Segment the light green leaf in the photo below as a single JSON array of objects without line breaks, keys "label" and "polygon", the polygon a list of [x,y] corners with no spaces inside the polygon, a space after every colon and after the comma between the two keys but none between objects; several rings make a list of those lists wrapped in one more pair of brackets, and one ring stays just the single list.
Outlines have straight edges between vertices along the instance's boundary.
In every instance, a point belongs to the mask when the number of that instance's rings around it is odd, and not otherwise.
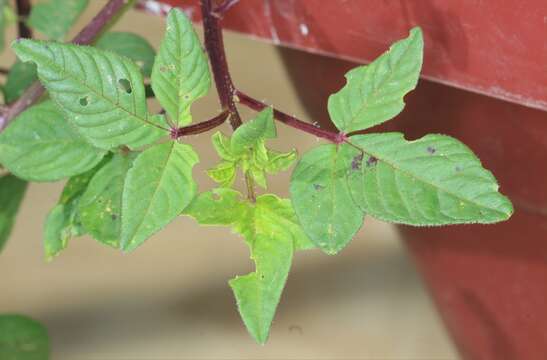
[{"label": "light green leaf", "polygon": [[49,345],[49,339],[46,328],[39,323],[27,317],[19,315],[13,315],[0,315],[0,359],[7,360],[45,360],[49,359],[50,348]]},{"label": "light green leaf", "polygon": [[363,211],[377,218],[387,221],[421,226],[470,223],[493,223],[508,219],[514,211],[510,201],[498,192],[498,185],[493,175],[482,167],[480,160],[465,145],[453,138],[442,135],[429,135],[414,141],[405,140],[403,134],[397,133],[358,135],[351,137],[351,142],[363,150],[362,154],[356,149],[345,144],[346,164],[348,171],[348,180],[353,198]]},{"label": "light green leaf", "polygon": [[78,205],[81,198],[94,174],[108,162],[110,158],[106,158],[97,166],[86,173],[70,178],[64,188],[58,203],[49,213],[44,224],[44,249],[46,260],[51,260],[67,247],[68,241],[74,237],[81,236],[86,232],[82,225],[78,209]]},{"label": "light green leaf", "polygon": [[7,26],[6,9],[10,7],[9,6],[8,0],[0,0],[0,51],[3,51],[5,47],[5,30]]},{"label": "light green leaf", "polygon": [[328,110],[331,118],[338,129],[346,133],[368,128],[389,120],[401,112],[404,107],[403,97],[409,92],[414,89],[418,81],[423,59],[423,39],[420,27],[415,27],[410,32],[409,37],[393,44],[389,50],[370,64],[353,69],[346,74],[347,83],[339,92],[330,96],[328,102]]},{"label": "light green leaf", "polygon": [[266,164],[264,169],[269,173],[274,174],[283,171],[287,170],[294,162],[297,158],[298,155],[295,149],[287,153],[283,153],[271,150],[268,150],[268,163]]},{"label": "light green leaf", "polygon": [[178,9],[172,9],[167,16],[167,27],[165,36],[162,42],[152,70],[152,87],[158,100],[172,120],[181,125],[186,125],[191,122],[190,105],[199,98],[207,94],[210,88],[211,82],[207,59],[190,20]]},{"label": "light green leaf", "polygon": [[55,107],[51,101],[46,101],[25,111],[0,134],[0,162],[14,174],[27,180],[38,181],[53,181],[82,173],[94,167],[105,156],[105,151],[96,148],[89,144],[77,133],[73,129],[63,117],[62,113]]},{"label": "light green leaf", "polygon": [[27,23],[33,28],[37,30],[53,40],[63,40],[65,36],[88,5],[88,0],[50,0],[43,1],[33,6]]},{"label": "light green leaf", "polygon": [[220,132],[216,132],[212,137],[212,142],[215,149],[218,155],[224,160],[231,161],[236,161],[238,157],[231,152],[231,141],[230,137],[226,136]]},{"label": "light green leaf", "polygon": [[198,157],[190,145],[182,144],[175,142],[167,142],[147,149],[137,157],[132,168],[128,172],[122,198],[122,213],[121,246],[124,251],[132,251],[155,233],[164,227],[180,214],[193,199],[198,188],[192,177],[192,167],[199,162]]},{"label": "light green leaf", "polygon": [[1,251],[10,235],[14,222],[27,187],[27,183],[11,175],[0,177],[0,250]]},{"label": "light green leaf", "polygon": [[335,145],[330,144],[317,147],[305,154],[298,163],[292,174],[290,189],[293,205],[301,225],[307,234],[315,244],[328,254],[334,254],[344,248],[363,224],[364,213],[358,208],[352,199],[347,183],[345,164]]},{"label": "light green leaf", "polygon": [[214,181],[218,183],[223,187],[228,187],[232,186],[235,178],[236,172],[236,164],[232,162],[227,161],[223,161],[213,168],[208,170],[207,173]]},{"label": "light green leaf", "polygon": [[127,32],[107,32],[100,37],[95,44],[97,48],[110,51],[126,57],[134,61],[141,69],[145,77],[150,77],[151,74],[155,56],[155,51],[148,41],[139,35]]},{"label": "light green leaf", "polygon": [[265,139],[275,138],[277,135],[275,125],[273,118],[273,110],[270,106],[259,112],[254,119],[250,120],[239,127],[235,130],[231,138],[231,152],[237,155],[241,154],[250,148],[255,147],[258,142]]},{"label": "light green leaf", "polygon": [[81,222],[89,234],[90,234],[99,242],[118,248],[120,244],[121,232],[122,204],[122,196],[127,174],[133,163],[135,157],[133,154],[125,155],[115,154],[111,161],[98,171],[91,180],[85,192],[79,202],[79,210]]},{"label": "light green leaf", "polygon": [[32,61],[37,64],[39,78],[49,92],[50,96],[63,111],[67,119],[90,142],[96,146],[108,150],[125,144],[132,149],[153,143],[167,132],[157,127],[156,120],[148,115],[142,75],[137,66],[130,60],[113,53],[101,51],[91,47],[23,39],[15,42],[12,46],[21,61]]},{"label": "light green leaf", "polygon": [[234,292],[240,313],[247,328],[258,343],[266,343],[272,320],[288,275],[294,250],[312,248],[313,244],[309,240],[298,223],[290,202],[285,199],[280,199],[274,195],[263,195],[258,197],[255,204],[251,204],[242,200],[242,196],[237,191],[230,189],[217,189],[210,192],[200,194],[184,212],[193,217],[200,223],[210,225],[229,225],[235,231],[243,235],[251,250],[251,258],[256,262],[256,272],[243,276],[239,276],[229,282]]},{"label": "light green leaf", "polygon": [[17,60],[11,68],[8,74],[3,90],[6,103],[11,103],[19,98],[27,88],[37,80],[36,65],[33,63],[27,63]]},{"label": "light green leaf", "polygon": [[260,168],[256,166],[251,166],[249,170],[251,175],[252,176],[255,183],[262,188],[265,189],[267,188],[267,180],[264,171]]}]

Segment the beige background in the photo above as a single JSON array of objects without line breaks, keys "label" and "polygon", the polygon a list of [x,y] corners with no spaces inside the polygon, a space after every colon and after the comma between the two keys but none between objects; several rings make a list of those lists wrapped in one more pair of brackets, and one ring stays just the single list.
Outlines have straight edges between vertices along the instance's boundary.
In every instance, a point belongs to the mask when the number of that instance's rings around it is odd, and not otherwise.
[{"label": "beige background", "polygon": [[[369,219],[350,245],[336,257],[329,257],[315,250],[296,254],[293,268],[274,322],[269,343],[265,346],[257,346],[247,334],[238,315],[227,280],[237,275],[250,272],[253,268],[243,241],[223,228],[199,228],[192,219],[180,218],[133,253],[126,254],[104,247],[87,237],[73,240],[64,253],[49,264],[43,260],[41,231],[45,215],[57,200],[63,184],[32,184],[25,200],[12,237],[0,257],[0,313],[17,312],[30,315],[44,323],[50,331],[54,360],[189,359],[456,359],[457,355],[394,228],[388,225]],[[239,35],[228,34],[226,44],[233,76],[240,88],[299,117],[307,118],[296,97],[274,47],[247,39]],[[132,11],[116,26],[116,30],[131,30],[141,33],[157,46],[163,32],[164,20]],[[213,184],[203,172],[218,160],[211,149],[209,132],[188,140],[198,148],[202,162],[194,171],[203,191]],[[287,150],[294,146],[302,152],[318,142],[313,138],[279,125],[278,149]],[[204,120],[220,110],[213,95],[198,104],[194,114],[196,120]],[[287,196],[288,173],[270,179],[271,191]],[[104,1],[94,1],[81,22],[89,18]],[[1,57],[1,65],[9,65],[13,59],[10,53]],[[222,130],[229,134],[229,128],[225,125]]]}]

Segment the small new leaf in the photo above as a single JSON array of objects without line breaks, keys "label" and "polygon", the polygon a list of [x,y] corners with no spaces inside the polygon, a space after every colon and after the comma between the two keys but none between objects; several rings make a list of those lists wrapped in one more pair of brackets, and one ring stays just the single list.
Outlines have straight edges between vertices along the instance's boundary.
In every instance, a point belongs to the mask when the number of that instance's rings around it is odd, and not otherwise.
[{"label": "small new leaf", "polygon": [[0,162],[14,174],[26,180],[39,181],[54,181],[82,173],[94,167],[104,156],[106,152],[91,145],[71,127],[60,112],[51,101],[46,101],[25,111],[0,134]]},{"label": "small new leaf", "polygon": [[12,46],[18,57],[23,61],[32,61],[37,63],[39,79],[49,92],[50,96],[63,111],[68,121],[90,142],[100,148],[108,150],[123,145],[133,148],[149,145],[167,133],[156,125],[156,119],[148,115],[142,74],[138,67],[130,60],[113,53],[100,50],[90,47],[22,39],[14,42]]},{"label": "small new leaf", "polygon": [[361,66],[353,69],[346,74],[347,84],[337,93],[330,96],[328,102],[328,110],[332,120],[339,130],[346,133],[368,128],[389,120],[401,112],[404,107],[403,97],[409,92],[414,89],[418,81],[423,59],[423,39],[421,29],[415,26],[410,32],[409,37],[393,44],[388,51],[368,65]]},{"label": "small new leaf", "polygon": [[209,91],[211,83],[207,59],[190,21],[183,12],[178,9],[172,9],[167,16],[167,26],[166,33],[161,45],[153,67],[151,80],[153,90],[159,102],[173,121],[180,125],[186,125],[191,122],[190,105]]},{"label": "small new leaf", "polygon": [[27,187],[27,183],[11,175],[7,175],[0,178],[0,251],[2,250],[11,232],[18,211]]},{"label": "small new leaf", "polygon": [[221,186],[224,187],[231,187],[234,181],[236,174],[236,165],[234,162],[224,161],[213,168],[207,171],[208,176],[211,178]]},{"label": "small new leaf", "polygon": [[306,233],[315,244],[328,254],[335,254],[347,245],[362,225],[364,216],[362,210],[357,207],[352,198],[346,181],[345,164],[335,145],[330,144],[317,147],[307,153],[301,158],[293,172],[290,185],[291,200],[299,220]]},{"label": "small new leaf", "polygon": [[283,153],[271,150],[268,150],[268,161],[264,168],[268,173],[273,174],[283,171],[287,170],[294,162],[297,158],[298,155],[295,149],[287,153]]},{"label": "small new leaf", "polygon": [[239,127],[235,130],[231,138],[231,150],[233,154],[239,155],[243,153],[247,150],[256,146],[258,142],[267,139],[271,139],[277,136],[275,124],[273,118],[273,109],[269,107],[261,111],[255,118],[250,120]]},{"label": "small new leaf", "polygon": [[45,35],[52,40],[63,40],[65,36],[88,5],[89,0],[51,0],[44,1],[33,6],[28,20],[28,24]]},{"label": "small new leaf", "polygon": [[220,132],[216,132],[212,137],[213,145],[217,153],[223,160],[232,161],[236,161],[238,157],[232,153],[231,148],[231,141],[230,137],[226,136]]},{"label": "small new leaf", "polygon": [[[483,168],[480,161],[467,146],[453,138],[442,135],[429,135],[414,141],[407,141],[401,133],[354,135],[350,140],[355,147],[344,144],[343,149],[349,184],[353,198],[365,213],[382,220],[420,226],[472,223],[492,223],[507,220],[513,212],[512,203],[498,192],[498,185],[493,175]],[[361,152],[354,147],[361,148]]]},{"label": "small new leaf", "polygon": [[19,315],[0,315],[0,359],[12,360],[45,360],[49,359],[50,350],[49,339],[46,328],[39,323],[27,317]]},{"label": "small new leaf", "polygon": [[155,233],[164,227],[180,214],[193,199],[197,190],[197,186],[192,177],[192,167],[198,163],[198,157],[190,145],[182,144],[175,142],[168,142],[152,147],[141,153],[135,160],[127,175],[122,198],[122,213],[121,246],[124,251],[132,251]]}]

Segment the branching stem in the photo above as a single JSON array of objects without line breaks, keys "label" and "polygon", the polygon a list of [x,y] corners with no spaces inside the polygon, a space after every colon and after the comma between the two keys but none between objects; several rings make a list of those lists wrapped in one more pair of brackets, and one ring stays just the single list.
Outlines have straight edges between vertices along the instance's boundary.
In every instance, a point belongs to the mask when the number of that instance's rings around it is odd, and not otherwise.
[{"label": "branching stem", "polygon": [[219,126],[225,122],[229,115],[229,112],[226,110],[221,113],[213,118],[212,119],[184,127],[172,129],[170,134],[171,138],[176,139],[180,138],[184,136],[199,134],[207,131]]}]

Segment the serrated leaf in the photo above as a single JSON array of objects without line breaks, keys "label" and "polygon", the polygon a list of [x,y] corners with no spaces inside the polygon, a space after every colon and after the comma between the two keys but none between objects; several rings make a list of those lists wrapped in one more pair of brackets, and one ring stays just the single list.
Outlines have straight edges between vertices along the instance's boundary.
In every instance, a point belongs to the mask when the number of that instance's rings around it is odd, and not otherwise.
[{"label": "serrated leaf", "polygon": [[212,137],[212,142],[215,149],[217,153],[223,160],[232,161],[236,161],[237,157],[231,151],[231,141],[230,137],[226,136],[220,132],[216,132]]},{"label": "serrated leaf", "polygon": [[98,241],[104,244],[118,248],[120,244],[121,232],[122,204],[122,196],[124,189],[127,174],[133,163],[135,157],[133,154],[125,155],[117,154],[113,156],[112,160],[103,167],[94,175],[81,198],[79,202],[79,209],[80,219],[87,232],[91,235]]},{"label": "serrated leaf", "polygon": [[122,213],[121,246],[124,251],[132,251],[155,233],[164,227],[180,214],[193,199],[198,188],[192,177],[192,167],[199,162],[198,157],[190,145],[182,144],[175,142],[167,142],[163,144],[156,145],[142,152],[135,160],[133,166],[128,172],[122,198]]},{"label": "serrated leaf", "polygon": [[287,170],[294,162],[297,158],[298,155],[295,149],[287,153],[283,153],[271,150],[268,150],[268,161],[264,168],[268,173],[274,174],[283,171]]},{"label": "serrated leaf", "polygon": [[273,108],[268,107],[258,113],[256,117],[250,120],[237,128],[234,132],[231,138],[231,152],[236,155],[239,155],[246,151],[250,148],[255,147],[258,142],[267,139],[275,138],[277,136],[275,124],[273,118]]},{"label": "serrated leaf", "polygon": [[0,177],[0,250],[1,251],[10,235],[14,222],[27,187],[27,183],[26,182],[11,175]]},{"label": "serrated leaf", "polygon": [[0,359],[11,360],[45,360],[49,359],[50,348],[49,345],[49,339],[46,328],[39,323],[27,317],[19,315],[0,315]]},{"label": "serrated leaf", "polygon": [[91,145],[75,131],[63,117],[62,113],[55,107],[50,100],[30,108],[19,115],[0,135],[0,162],[14,174],[26,180],[39,181],[53,181],[82,173],[94,167],[104,156],[106,152]]},{"label": "serrated leaf", "polygon": [[33,63],[27,63],[17,60],[11,68],[8,74],[3,90],[6,103],[11,103],[19,98],[29,86],[33,84],[37,80],[36,65]]},{"label": "serrated leaf", "polygon": [[353,198],[363,211],[372,216],[387,221],[422,226],[470,223],[493,223],[508,219],[514,211],[510,201],[498,192],[498,185],[493,175],[483,168],[480,161],[467,146],[453,138],[442,135],[428,135],[415,141],[407,141],[401,133],[378,134],[359,135],[351,137],[352,144],[362,149],[363,153],[348,145],[344,145],[347,158],[348,180]]},{"label": "serrated leaf", "polygon": [[190,20],[178,9],[172,9],[167,16],[167,28],[152,70],[152,87],[158,100],[172,120],[181,125],[186,125],[191,122],[190,105],[199,98],[207,94],[210,88],[211,82],[207,59]]},{"label": "serrated leaf", "polygon": [[94,168],[83,174],[73,177],[66,183],[58,203],[48,214],[44,226],[44,250],[46,260],[51,260],[67,247],[68,241],[75,237],[83,235],[86,232],[82,225],[80,215],[78,208],[79,202],[89,183],[96,172],[104,166],[109,160],[108,157]]},{"label": "serrated leaf", "polygon": [[228,187],[232,186],[235,178],[236,172],[236,164],[232,162],[224,161],[213,168],[208,170],[207,173],[214,181],[218,183],[223,187]]},{"label": "serrated leaf", "polygon": [[134,33],[124,32],[107,32],[100,37],[95,44],[97,48],[110,51],[126,57],[134,61],[141,69],[145,77],[150,77],[155,57],[155,50],[146,39]]},{"label": "serrated leaf", "polygon": [[33,28],[46,35],[49,39],[56,40],[63,40],[65,36],[88,5],[88,0],[51,0],[47,1],[43,1],[33,6],[27,23]]},{"label": "serrated leaf", "polygon": [[346,74],[347,83],[339,92],[330,96],[328,102],[328,110],[332,120],[339,130],[346,133],[364,129],[377,125],[392,118],[401,112],[404,107],[403,97],[409,92],[414,89],[418,81],[423,59],[423,37],[420,27],[415,27],[410,32],[410,36],[393,44],[388,51],[368,65],[358,67],[353,69]]},{"label": "serrated leaf", "polygon": [[263,343],[267,340],[272,320],[290,268],[293,252],[298,249],[306,249],[314,247],[299,225],[290,202],[272,195],[263,195],[258,197],[255,204],[244,202],[240,193],[231,189],[216,189],[211,192],[200,194],[184,212],[188,215],[194,217],[200,224],[215,225],[229,225],[235,231],[243,235],[251,250],[251,258],[256,262],[256,272],[243,276],[239,276],[229,282],[234,292],[240,313],[247,328],[257,342]]},{"label": "serrated leaf", "polygon": [[21,61],[31,61],[37,63],[39,79],[49,92],[50,96],[63,111],[68,121],[90,142],[96,146],[107,150],[123,145],[134,149],[152,143],[167,133],[157,126],[157,119],[148,115],[142,75],[137,66],[130,60],[113,53],[103,51],[90,47],[22,39],[15,42],[12,46]]},{"label": "serrated leaf", "polygon": [[363,224],[364,213],[356,205],[352,199],[345,177],[345,164],[335,145],[329,144],[316,147],[307,153],[301,158],[293,172],[291,179],[290,190],[293,205],[301,225],[306,233],[315,244],[328,254],[334,254],[344,248]]}]

